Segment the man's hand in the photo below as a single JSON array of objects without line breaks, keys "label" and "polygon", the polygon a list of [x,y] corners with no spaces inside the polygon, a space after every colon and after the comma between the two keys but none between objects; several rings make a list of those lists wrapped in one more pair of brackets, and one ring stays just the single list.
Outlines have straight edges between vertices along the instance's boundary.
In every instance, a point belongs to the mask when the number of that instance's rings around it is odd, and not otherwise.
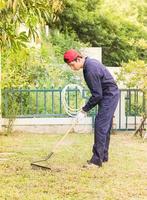
[{"label": "man's hand", "polygon": [[81,111],[77,114],[75,118],[76,118],[76,122],[78,123],[84,119],[87,115],[87,113],[82,110],[83,111]]}]

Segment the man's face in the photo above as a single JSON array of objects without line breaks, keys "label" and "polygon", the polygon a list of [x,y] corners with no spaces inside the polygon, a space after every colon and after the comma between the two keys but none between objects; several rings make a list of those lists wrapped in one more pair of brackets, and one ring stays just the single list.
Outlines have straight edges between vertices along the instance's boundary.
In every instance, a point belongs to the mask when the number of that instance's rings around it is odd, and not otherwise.
[{"label": "man's face", "polygon": [[82,59],[81,58],[77,58],[77,59],[69,63],[68,64],[72,70],[76,71],[80,70],[83,66]]}]

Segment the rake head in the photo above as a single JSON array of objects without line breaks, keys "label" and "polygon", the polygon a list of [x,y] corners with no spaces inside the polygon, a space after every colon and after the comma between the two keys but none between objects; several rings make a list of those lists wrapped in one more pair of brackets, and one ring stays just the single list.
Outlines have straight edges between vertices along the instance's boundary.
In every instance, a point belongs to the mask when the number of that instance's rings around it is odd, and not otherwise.
[{"label": "rake head", "polygon": [[46,162],[46,161],[50,159],[50,158],[53,154],[55,152],[51,152],[47,157],[41,160],[35,161],[31,163],[32,169],[36,169],[47,170],[51,170],[51,168],[47,166],[39,164],[38,163]]},{"label": "rake head", "polygon": [[[31,163],[32,169],[36,169],[47,170],[51,170],[51,168],[47,166],[39,164],[37,164],[48,160],[49,160],[59,146],[62,142],[67,136],[71,130],[72,130],[75,125],[75,123],[72,124],[72,125],[63,136],[56,144],[53,149],[52,152],[49,153],[47,157],[41,160],[35,161]],[[54,170],[56,171],[60,171],[60,169],[56,169],[58,170]]]},{"label": "rake head", "polygon": [[40,165],[35,163],[31,163],[32,169],[39,170],[39,169],[42,170],[51,170],[51,168],[47,166]]}]

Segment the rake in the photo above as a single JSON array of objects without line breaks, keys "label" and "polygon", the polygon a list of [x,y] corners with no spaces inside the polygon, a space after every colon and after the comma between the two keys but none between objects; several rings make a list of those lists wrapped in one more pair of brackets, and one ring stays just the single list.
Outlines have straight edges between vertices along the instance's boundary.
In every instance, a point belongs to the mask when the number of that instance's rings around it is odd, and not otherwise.
[{"label": "rake", "polygon": [[46,161],[50,159],[52,156],[57,150],[57,149],[63,141],[74,127],[76,124],[76,122],[77,124],[76,119],[73,124],[71,126],[66,132],[63,136],[55,145],[50,153],[43,159],[32,162],[31,165],[33,169],[38,169],[47,170],[51,170],[51,167],[39,164]]}]

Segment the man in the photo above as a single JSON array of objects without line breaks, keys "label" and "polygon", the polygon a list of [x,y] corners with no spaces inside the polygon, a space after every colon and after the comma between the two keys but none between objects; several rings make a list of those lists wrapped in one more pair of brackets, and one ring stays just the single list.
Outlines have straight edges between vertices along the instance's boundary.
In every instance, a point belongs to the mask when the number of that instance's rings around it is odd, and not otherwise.
[{"label": "man", "polygon": [[87,163],[86,167],[96,166],[101,167],[103,162],[107,162],[108,160],[108,153],[110,138],[110,132],[112,125],[112,121],[114,112],[118,103],[119,97],[119,91],[117,86],[112,76],[103,64],[101,64],[98,60],[83,56],[75,50],[74,49],[70,49],[64,53],[64,60],[71,68],[71,69],[76,71],[82,69],[83,69],[83,74],[87,85],[90,90],[92,96],[91,96],[86,104],[82,109],[82,110],[77,116],[77,118],[81,120],[85,115],[85,113],[92,109],[93,107],[97,105],[99,106],[99,110],[96,116],[95,120],[94,137],[93,154],[91,158]]}]

